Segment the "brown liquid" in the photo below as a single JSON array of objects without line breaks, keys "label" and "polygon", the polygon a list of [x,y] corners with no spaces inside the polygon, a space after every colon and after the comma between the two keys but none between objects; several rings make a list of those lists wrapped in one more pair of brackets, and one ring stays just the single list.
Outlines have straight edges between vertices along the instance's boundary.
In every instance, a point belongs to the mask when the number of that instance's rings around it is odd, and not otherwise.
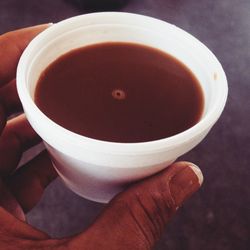
[{"label": "brown liquid", "polygon": [[42,73],[38,82],[35,93],[35,102],[42,112],[58,124],[74,132],[88,137],[106,141],[119,142],[143,142],[165,138],[181,132],[189,128],[198,122],[202,114],[204,103],[202,90],[198,81],[188,68],[171,56],[158,50],[145,46],[129,43],[113,43],[109,42],[85,47],[71,51],[57,59]]}]

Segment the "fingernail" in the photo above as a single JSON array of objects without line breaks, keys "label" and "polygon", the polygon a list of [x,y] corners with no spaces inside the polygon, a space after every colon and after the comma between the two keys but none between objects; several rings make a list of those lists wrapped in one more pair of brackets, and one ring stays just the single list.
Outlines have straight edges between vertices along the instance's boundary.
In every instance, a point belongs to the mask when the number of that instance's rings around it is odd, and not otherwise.
[{"label": "fingernail", "polygon": [[175,201],[177,206],[181,205],[183,202],[185,200],[191,195],[198,190],[201,185],[203,181],[203,176],[201,171],[197,166],[193,164],[188,162],[189,163],[185,163],[185,168],[183,168],[176,173],[173,177],[170,182],[170,187],[171,193]]},{"label": "fingernail", "polygon": [[202,185],[203,181],[204,180],[203,175],[199,167],[196,165],[192,163],[189,163],[189,166],[193,171],[196,175],[198,179],[200,186]]}]

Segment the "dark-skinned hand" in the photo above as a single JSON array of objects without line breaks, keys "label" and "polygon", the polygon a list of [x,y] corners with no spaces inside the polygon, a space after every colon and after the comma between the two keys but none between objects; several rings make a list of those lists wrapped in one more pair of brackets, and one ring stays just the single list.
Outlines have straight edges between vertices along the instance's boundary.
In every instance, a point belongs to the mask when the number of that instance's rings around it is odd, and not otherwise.
[{"label": "dark-skinned hand", "polygon": [[76,250],[147,250],[152,249],[162,233],[169,220],[188,197],[198,190],[202,182],[202,175],[199,169],[191,163],[185,162],[179,162],[172,165],[160,173],[135,184],[114,198],[88,229],[77,235],[61,239],[54,239],[45,233],[36,229],[25,222],[25,213],[29,212],[39,201],[45,188],[57,177],[47,153],[43,152],[21,168],[16,169],[23,152],[40,142],[40,139],[31,127],[23,114],[11,119],[7,118],[22,110],[16,89],[16,82],[15,77],[17,64],[23,51],[30,41],[39,33],[48,27],[48,25],[40,25],[7,33],[0,36],[0,250],[7,250],[40,250],[59,250],[63,249]]}]

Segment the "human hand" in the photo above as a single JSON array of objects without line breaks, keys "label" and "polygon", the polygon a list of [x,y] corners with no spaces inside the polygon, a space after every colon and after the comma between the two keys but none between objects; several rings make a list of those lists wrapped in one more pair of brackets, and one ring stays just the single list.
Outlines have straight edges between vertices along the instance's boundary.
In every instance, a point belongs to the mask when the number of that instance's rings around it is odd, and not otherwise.
[{"label": "human hand", "polygon": [[47,234],[32,227],[25,222],[25,214],[36,205],[48,184],[57,176],[49,159],[47,152],[43,152],[24,166],[16,170],[19,161],[23,152],[41,141],[22,114],[7,121],[8,116],[21,110],[21,106],[16,89],[15,76],[17,63],[24,49],[33,37],[46,28],[47,24],[6,33],[0,37],[0,143],[0,249],[9,250],[15,250],[20,249],[29,250],[33,249],[54,250],[64,249],[75,250],[85,249],[90,250],[124,250],[130,249],[137,250],[152,249],[162,233],[165,226],[185,200],[198,190],[202,181],[201,171],[193,164],[186,162],[179,162],[172,165],[160,173],[131,186],[125,191],[114,198],[91,226],[85,231],[75,236],[61,239],[52,239]]}]

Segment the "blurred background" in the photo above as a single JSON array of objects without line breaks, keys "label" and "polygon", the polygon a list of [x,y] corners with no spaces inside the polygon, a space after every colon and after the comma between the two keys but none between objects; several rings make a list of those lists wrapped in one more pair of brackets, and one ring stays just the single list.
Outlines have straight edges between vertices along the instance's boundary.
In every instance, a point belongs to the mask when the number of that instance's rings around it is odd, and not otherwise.
[{"label": "blurred background", "polygon": [[[18,28],[49,22],[56,22],[69,17],[90,12],[114,10],[137,13],[147,15],[161,19],[176,25],[189,32],[206,44],[215,54],[222,64],[228,78],[229,86],[229,96],[225,110],[219,121],[202,143],[182,158],[193,162],[200,166],[204,174],[205,180],[201,191],[192,197],[178,213],[168,226],[161,240],[157,246],[157,250],[169,249],[182,250],[200,249],[205,250],[245,250],[250,249],[250,134],[250,26],[250,0],[244,0],[140,0],[43,0],[39,1],[27,0],[0,0],[0,34]],[[86,229],[103,208],[103,204],[95,203],[81,198],[66,188],[58,178],[54,183],[49,186],[40,202],[28,215],[28,222],[38,228],[45,231],[53,237],[61,237],[74,234]]]}]

